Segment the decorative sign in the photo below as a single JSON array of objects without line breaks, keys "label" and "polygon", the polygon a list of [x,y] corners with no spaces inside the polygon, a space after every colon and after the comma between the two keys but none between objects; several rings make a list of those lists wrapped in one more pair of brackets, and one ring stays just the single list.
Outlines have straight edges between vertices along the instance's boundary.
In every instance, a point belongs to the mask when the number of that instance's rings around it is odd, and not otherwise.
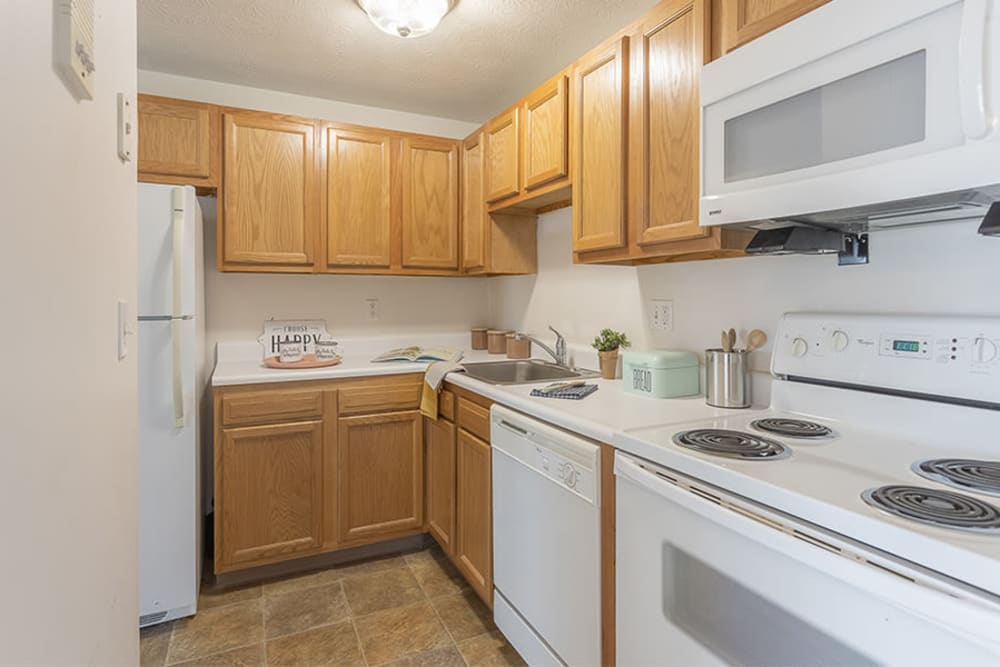
[{"label": "decorative sign", "polygon": [[279,343],[286,341],[303,343],[303,355],[316,355],[316,342],[320,340],[332,340],[332,336],[327,330],[325,320],[269,320],[264,322],[263,333],[257,340],[262,346],[263,358],[277,357],[279,353]]}]

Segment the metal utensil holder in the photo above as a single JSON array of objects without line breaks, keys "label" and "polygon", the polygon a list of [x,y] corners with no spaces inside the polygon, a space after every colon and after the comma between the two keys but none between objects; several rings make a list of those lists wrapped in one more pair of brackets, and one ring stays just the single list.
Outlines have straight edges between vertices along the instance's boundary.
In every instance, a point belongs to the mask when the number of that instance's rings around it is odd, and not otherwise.
[{"label": "metal utensil holder", "polygon": [[706,401],[709,406],[724,408],[748,408],[751,404],[751,379],[748,364],[748,353],[744,350],[735,350],[728,352],[718,348],[705,350],[706,368]]}]

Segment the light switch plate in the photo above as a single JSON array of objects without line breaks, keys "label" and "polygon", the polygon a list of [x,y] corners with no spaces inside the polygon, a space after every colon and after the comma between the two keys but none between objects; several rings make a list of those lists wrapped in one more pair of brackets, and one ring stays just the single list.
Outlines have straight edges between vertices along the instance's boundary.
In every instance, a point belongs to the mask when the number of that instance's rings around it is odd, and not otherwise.
[{"label": "light switch plate", "polygon": [[128,336],[133,335],[135,332],[132,323],[129,305],[128,301],[120,300],[117,303],[117,354],[120,361],[126,359],[129,353],[129,347]]},{"label": "light switch plate", "polygon": [[652,329],[656,331],[668,332],[673,331],[674,316],[673,309],[673,300],[653,299],[650,302],[650,318]]},{"label": "light switch plate", "polygon": [[133,96],[126,93],[118,93],[117,99],[118,119],[118,155],[125,162],[132,162],[135,158],[137,147],[137,115],[136,102]]}]

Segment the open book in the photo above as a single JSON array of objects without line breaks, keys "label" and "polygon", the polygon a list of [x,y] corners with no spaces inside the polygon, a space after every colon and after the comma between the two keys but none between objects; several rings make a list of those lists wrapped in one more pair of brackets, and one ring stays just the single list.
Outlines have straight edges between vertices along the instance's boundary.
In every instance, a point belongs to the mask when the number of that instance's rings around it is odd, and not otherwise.
[{"label": "open book", "polygon": [[397,361],[424,362],[443,361],[456,362],[462,358],[463,354],[462,350],[443,347],[431,347],[412,346],[408,347],[389,350],[375,357],[371,362],[388,362]]}]

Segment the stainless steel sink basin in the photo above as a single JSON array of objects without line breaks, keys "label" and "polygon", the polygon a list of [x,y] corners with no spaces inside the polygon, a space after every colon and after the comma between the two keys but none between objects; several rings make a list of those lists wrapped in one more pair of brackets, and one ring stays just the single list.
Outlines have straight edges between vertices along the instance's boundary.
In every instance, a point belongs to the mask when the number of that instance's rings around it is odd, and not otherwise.
[{"label": "stainless steel sink basin", "polygon": [[593,371],[565,367],[549,362],[533,359],[490,362],[467,363],[463,365],[468,376],[491,384],[506,385],[590,378],[596,377],[600,374]]}]

